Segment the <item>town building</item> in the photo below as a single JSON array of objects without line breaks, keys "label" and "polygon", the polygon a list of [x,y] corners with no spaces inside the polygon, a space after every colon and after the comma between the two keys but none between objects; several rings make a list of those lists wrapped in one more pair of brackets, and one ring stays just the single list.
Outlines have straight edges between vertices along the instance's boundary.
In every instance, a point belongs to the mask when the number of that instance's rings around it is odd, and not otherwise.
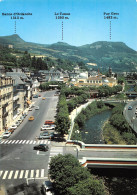
[{"label": "town building", "polygon": [[13,81],[11,77],[4,76],[0,76],[0,131],[4,130],[5,129],[11,125],[13,121]]}]

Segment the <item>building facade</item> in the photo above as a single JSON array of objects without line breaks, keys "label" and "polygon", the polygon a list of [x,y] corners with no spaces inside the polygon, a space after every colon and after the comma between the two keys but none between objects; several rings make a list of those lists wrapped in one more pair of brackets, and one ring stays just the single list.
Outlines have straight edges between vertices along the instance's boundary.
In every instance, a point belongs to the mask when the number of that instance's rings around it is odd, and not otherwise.
[{"label": "building facade", "polygon": [[0,79],[0,131],[1,131],[10,126],[13,121],[13,81],[11,77],[1,76]]}]

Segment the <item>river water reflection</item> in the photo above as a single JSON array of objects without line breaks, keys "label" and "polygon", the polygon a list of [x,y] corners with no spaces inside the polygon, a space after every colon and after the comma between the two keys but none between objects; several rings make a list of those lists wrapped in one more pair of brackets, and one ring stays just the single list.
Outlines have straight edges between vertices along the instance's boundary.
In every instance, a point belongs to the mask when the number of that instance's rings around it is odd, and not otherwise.
[{"label": "river water reflection", "polygon": [[89,120],[86,121],[85,125],[82,129],[81,133],[82,135],[82,139],[84,143],[89,144],[99,144],[104,143],[103,140],[103,132],[102,127],[103,129],[103,124],[108,120],[111,115],[112,110],[106,110],[101,113],[97,114],[89,119]]}]

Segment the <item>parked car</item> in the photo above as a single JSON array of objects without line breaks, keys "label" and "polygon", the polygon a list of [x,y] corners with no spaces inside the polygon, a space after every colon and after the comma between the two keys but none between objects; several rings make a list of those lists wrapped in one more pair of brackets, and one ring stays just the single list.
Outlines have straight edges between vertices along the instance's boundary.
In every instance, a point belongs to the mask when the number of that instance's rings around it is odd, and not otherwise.
[{"label": "parked car", "polygon": [[130,106],[129,105],[128,110],[132,110],[132,106]]},{"label": "parked car", "polygon": [[45,121],[45,125],[49,125],[54,124],[54,121],[50,120],[46,120],[48,121]]},{"label": "parked car", "polygon": [[37,106],[36,105],[35,110],[39,110],[39,106]]},{"label": "parked car", "polygon": [[48,145],[44,144],[40,144],[33,147],[34,151],[35,150],[48,151],[49,148]]},{"label": "parked car", "polygon": [[54,132],[53,132],[49,134],[49,132],[45,131],[46,132],[40,133],[39,138],[40,139],[53,139],[54,137]]},{"label": "parked car", "polygon": [[13,133],[15,129],[9,128],[6,130],[9,132],[11,132],[11,135]]},{"label": "parked car", "polygon": [[28,107],[30,108],[27,110],[32,111],[32,107]]},{"label": "parked car", "polygon": [[55,125],[44,125],[41,127],[41,131],[46,130],[54,130],[55,129]]},{"label": "parked car", "polygon": [[13,125],[9,128],[16,129],[17,127],[17,125]]},{"label": "parked car", "polygon": [[33,98],[38,98],[38,95],[34,95]]},{"label": "parked car", "polygon": [[18,119],[18,121],[21,125],[22,122],[22,119]]},{"label": "parked car", "polygon": [[14,125],[19,126],[20,124],[20,122],[18,121],[14,123],[16,124]]},{"label": "parked car", "polygon": [[52,182],[48,180],[49,181],[44,181],[42,185],[42,190],[43,194],[48,195],[54,195],[53,187]]},{"label": "parked car", "polygon": [[26,112],[24,112],[23,116],[26,117],[28,113]]},{"label": "parked car", "polygon": [[7,131],[3,134],[3,138],[9,138],[11,134],[11,132]]},{"label": "parked car", "polygon": [[34,120],[34,116],[30,116],[28,120],[30,121]]},{"label": "parked car", "polygon": [[45,139],[50,138],[49,135],[50,134],[46,131],[42,133],[40,133],[39,138],[40,139]]}]

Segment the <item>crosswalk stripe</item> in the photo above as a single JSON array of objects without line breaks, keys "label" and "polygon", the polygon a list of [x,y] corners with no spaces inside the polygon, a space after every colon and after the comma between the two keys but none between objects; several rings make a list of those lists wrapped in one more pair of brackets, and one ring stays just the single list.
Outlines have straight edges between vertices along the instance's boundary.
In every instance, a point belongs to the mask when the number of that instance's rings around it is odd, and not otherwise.
[{"label": "crosswalk stripe", "polygon": [[36,174],[35,177],[38,178],[39,176],[39,170],[36,170]]},{"label": "crosswalk stripe", "polygon": [[23,144],[27,141],[25,140],[21,143]]},{"label": "crosswalk stripe", "polygon": [[10,140],[7,140],[3,143],[5,144]]},{"label": "crosswalk stripe", "polygon": [[4,140],[0,142],[0,144],[50,144],[50,141],[46,140],[37,140],[39,141],[31,140]]},{"label": "crosswalk stripe", "polygon": [[5,172],[2,179],[6,179],[6,177],[8,173],[8,171],[5,171]]},{"label": "crosswalk stripe", "polygon": [[18,170],[15,172],[14,179],[17,179],[19,171]]},{"label": "crosswalk stripe", "polygon": [[2,144],[6,141],[4,140],[0,142],[0,144]]},{"label": "crosswalk stripe", "polygon": [[0,178],[1,176],[3,172],[4,171],[0,171]]},{"label": "crosswalk stripe", "polygon": [[11,140],[7,143],[9,144],[13,141]]},{"label": "crosswalk stripe", "polygon": [[10,173],[8,177],[8,179],[11,179],[13,173],[13,169],[11,172],[10,170]]},{"label": "crosswalk stripe", "polygon": [[30,177],[31,178],[33,178],[34,172],[34,170],[31,170]]},{"label": "crosswalk stripe", "polygon": [[42,169],[41,172],[41,177],[44,177],[44,169]]},{"label": "crosswalk stripe", "polygon": [[28,178],[28,176],[29,170],[26,170],[24,178]]},{"label": "crosswalk stripe", "polygon": [[21,179],[23,176],[24,170],[21,170],[19,178]]},{"label": "crosswalk stripe", "polygon": [[[39,177],[43,178],[45,173],[45,169],[40,169],[42,170],[38,169],[36,170],[32,169],[34,170],[19,170],[13,171],[15,170],[10,170],[0,171],[0,178],[4,180],[6,179],[10,180],[11,179],[19,179],[34,178],[39,178]],[[49,166],[48,164],[48,168],[49,170]]]}]

